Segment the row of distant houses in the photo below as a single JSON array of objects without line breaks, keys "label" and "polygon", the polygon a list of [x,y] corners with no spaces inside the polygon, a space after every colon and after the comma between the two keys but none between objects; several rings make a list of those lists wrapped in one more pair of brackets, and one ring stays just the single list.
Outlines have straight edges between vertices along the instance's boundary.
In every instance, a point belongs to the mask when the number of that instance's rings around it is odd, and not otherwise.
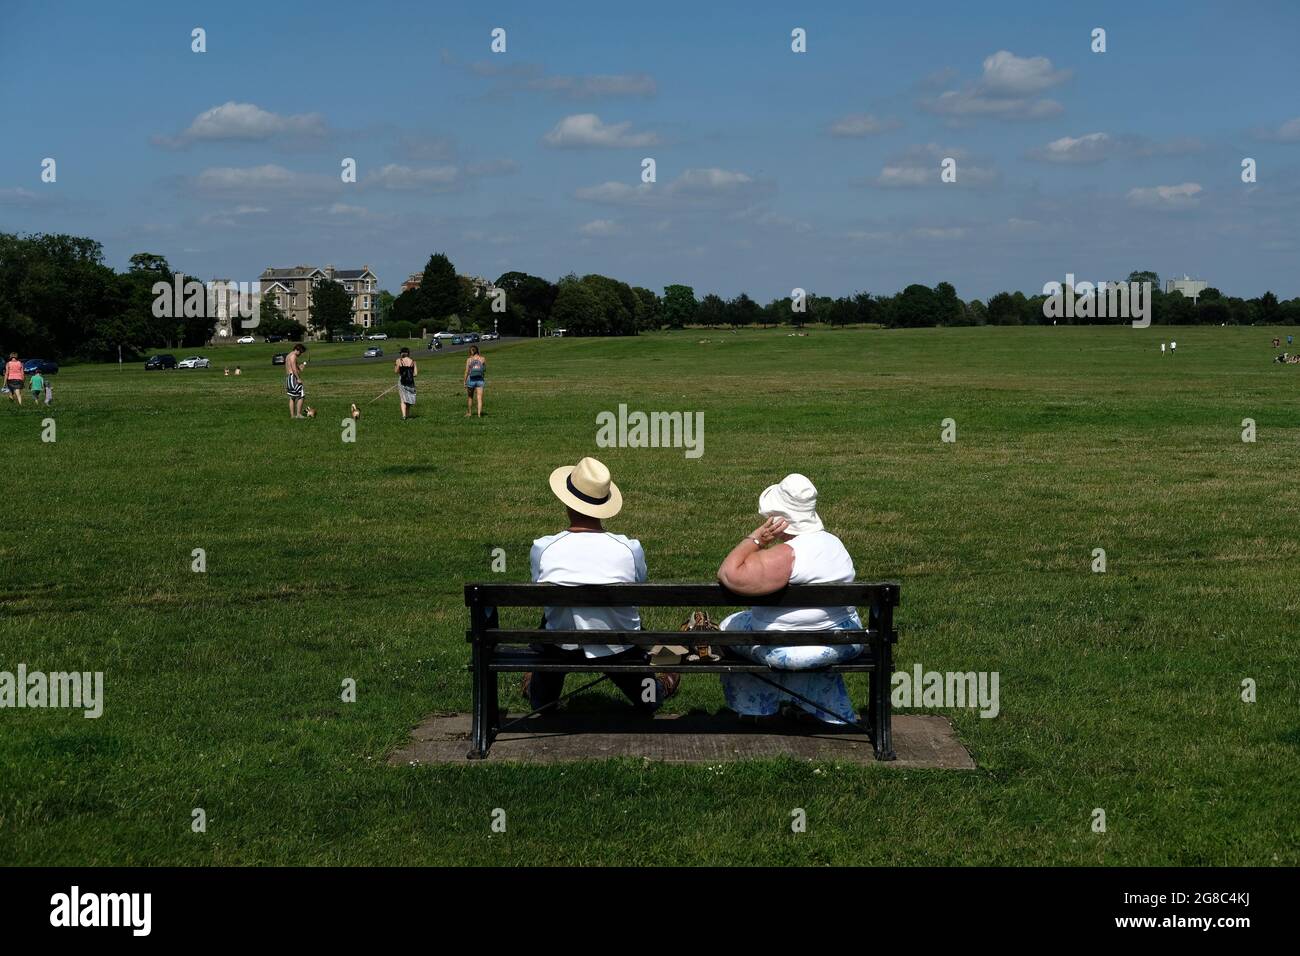
[{"label": "row of distant houses", "polygon": [[287,317],[307,328],[312,309],[314,289],[323,281],[334,281],[342,286],[351,299],[353,322],[365,328],[372,328],[379,319],[378,295],[380,290],[377,277],[367,265],[357,269],[337,269],[332,264],[321,268],[305,265],[286,268],[269,267],[263,271],[250,295],[236,304],[232,290],[236,286],[227,279],[212,279],[216,320],[215,337],[225,338],[243,334],[246,329],[240,326],[237,313],[240,306],[256,315],[264,298],[274,294],[279,309]]},{"label": "row of distant houses", "polygon": [[[228,279],[213,279],[212,284],[217,323],[215,334],[218,338],[236,337],[246,330],[239,325],[237,313],[239,305],[256,316],[263,298],[274,293],[278,307],[286,317],[307,328],[312,309],[314,289],[322,282],[329,280],[340,284],[351,298],[353,323],[367,329],[371,328],[381,320],[378,301],[380,289],[377,277],[367,264],[358,269],[337,269],[332,264],[321,268],[305,265],[286,268],[270,267],[264,270],[251,293],[251,301],[235,302],[229,290],[232,285]],[[495,286],[491,281],[477,276],[466,277],[473,287],[476,297],[495,292]],[[402,291],[419,288],[423,273],[412,273],[402,285]]]}]

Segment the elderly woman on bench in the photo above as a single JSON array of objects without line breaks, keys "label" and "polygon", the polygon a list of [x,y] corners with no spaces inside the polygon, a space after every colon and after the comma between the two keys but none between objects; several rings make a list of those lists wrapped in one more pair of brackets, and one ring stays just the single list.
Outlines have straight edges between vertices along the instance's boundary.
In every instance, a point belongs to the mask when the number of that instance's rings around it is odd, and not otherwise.
[{"label": "elderly woman on bench", "polygon": [[[767,520],[732,550],[718,569],[718,578],[725,587],[741,595],[756,596],[771,594],[790,584],[848,583],[854,580],[854,563],[839,539],[825,529],[816,509],[818,492],[809,479],[800,474],[793,474],[764,490],[759,500],[759,511]],[[777,647],[753,645],[736,646],[731,650],[748,659],[788,673],[775,673],[768,683],[760,675],[741,673],[721,676],[728,707],[745,717],[756,718],[776,715],[784,707],[795,706],[813,717],[832,725],[858,721],[841,675],[812,670],[848,661],[862,654],[864,644]],[[727,616],[719,625],[722,630],[778,631],[783,630],[862,630],[863,626],[855,607],[789,608],[758,606]]]}]

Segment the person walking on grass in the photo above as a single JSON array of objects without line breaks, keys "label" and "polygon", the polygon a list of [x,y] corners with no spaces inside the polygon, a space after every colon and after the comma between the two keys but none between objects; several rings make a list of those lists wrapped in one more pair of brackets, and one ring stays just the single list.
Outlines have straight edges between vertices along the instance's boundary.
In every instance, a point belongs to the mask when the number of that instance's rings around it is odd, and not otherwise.
[{"label": "person walking on grass", "polygon": [[24,383],[24,374],[22,364],[19,360],[16,352],[11,352],[5,365],[4,374],[4,387],[12,401],[17,401],[18,405],[22,406],[22,391]]},{"label": "person walking on grass", "polygon": [[33,403],[38,405],[44,397],[47,386],[46,381],[39,368],[34,371],[32,376],[30,385]]},{"label": "person walking on grass", "polygon": [[301,359],[302,354],[306,351],[306,346],[299,341],[286,356],[286,394],[288,395],[291,420],[304,418],[303,411],[303,405],[305,394],[305,388],[301,376],[302,370],[306,363],[306,359]]},{"label": "person walking on grass", "polygon": [[486,360],[481,354],[478,346],[471,344],[465,367],[465,386],[467,390],[467,408],[466,417],[471,417],[474,411],[475,399],[477,397],[477,414],[480,418],[483,413],[483,393],[485,385],[485,378]]},{"label": "person walking on grass", "polygon": [[398,390],[401,415],[403,421],[408,419],[410,411],[416,402],[416,384],[415,379],[418,374],[418,366],[411,356],[409,347],[402,347],[393,369],[398,376]]}]

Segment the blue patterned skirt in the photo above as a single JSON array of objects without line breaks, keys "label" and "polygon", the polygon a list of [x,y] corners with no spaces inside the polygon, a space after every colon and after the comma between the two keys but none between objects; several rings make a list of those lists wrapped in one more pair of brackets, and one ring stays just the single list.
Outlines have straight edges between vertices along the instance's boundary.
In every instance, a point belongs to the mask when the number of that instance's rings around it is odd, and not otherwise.
[{"label": "blue patterned skirt", "polygon": [[[755,645],[734,646],[730,650],[756,663],[765,664],[778,671],[767,678],[785,690],[759,679],[759,675],[742,673],[720,675],[728,707],[741,715],[766,716],[777,714],[783,702],[790,702],[828,724],[840,724],[858,720],[841,674],[815,671],[828,665],[852,660],[863,652],[865,645],[845,645],[774,647]],[[747,610],[731,614],[720,622],[719,628],[726,631],[753,630],[751,612]],[[862,622],[856,612],[835,626],[834,630],[863,630]],[[815,708],[787,692],[792,691],[817,704]]]}]

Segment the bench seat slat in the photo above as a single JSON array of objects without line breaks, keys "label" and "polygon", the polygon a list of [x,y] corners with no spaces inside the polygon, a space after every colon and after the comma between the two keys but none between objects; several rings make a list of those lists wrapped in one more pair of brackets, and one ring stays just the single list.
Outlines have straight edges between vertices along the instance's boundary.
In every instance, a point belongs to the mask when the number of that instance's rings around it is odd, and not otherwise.
[{"label": "bench seat slat", "polygon": [[488,670],[495,672],[509,672],[532,671],[578,673],[657,673],[667,671],[679,673],[807,673],[831,671],[838,672],[867,672],[875,669],[876,662],[869,650],[851,661],[810,671],[783,671],[750,661],[725,659],[718,662],[682,662],[664,665],[616,663],[610,664],[602,663],[601,658],[587,659],[580,662],[560,661],[548,661],[534,651],[499,651],[487,661]]},{"label": "bench seat slat", "polygon": [[842,672],[869,672],[875,670],[875,664],[855,659],[852,663],[834,665],[814,670],[792,671],[776,670],[765,665],[736,662],[693,663],[689,662],[656,666],[619,664],[614,665],[554,663],[492,662],[487,669],[492,672],[634,673],[653,674],[668,672],[683,674],[690,673],[764,673],[775,675],[801,673]]},{"label": "bench seat slat", "polygon": [[[680,646],[692,644],[722,646],[762,645],[769,646],[826,646],[869,643],[874,633],[866,630],[822,631],[676,631],[552,630],[493,630],[483,633],[482,642],[509,645],[534,643],[548,645],[571,644],[624,644],[647,647],[659,644]],[[473,632],[467,632],[467,641],[473,642]]]},{"label": "bench seat slat", "polygon": [[877,603],[898,607],[899,585],[895,582],[856,582],[845,584],[791,585],[771,595],[745,596],[727,590],[720,584],[658,583],[566,586],[534,583],[470,583],[465,585],[464,596],[466,606],[493,607],[598,607],[649,606],[672,607],[737,607],[760,606],[790,607],[857,606],[864,615],[867,607]]}]

